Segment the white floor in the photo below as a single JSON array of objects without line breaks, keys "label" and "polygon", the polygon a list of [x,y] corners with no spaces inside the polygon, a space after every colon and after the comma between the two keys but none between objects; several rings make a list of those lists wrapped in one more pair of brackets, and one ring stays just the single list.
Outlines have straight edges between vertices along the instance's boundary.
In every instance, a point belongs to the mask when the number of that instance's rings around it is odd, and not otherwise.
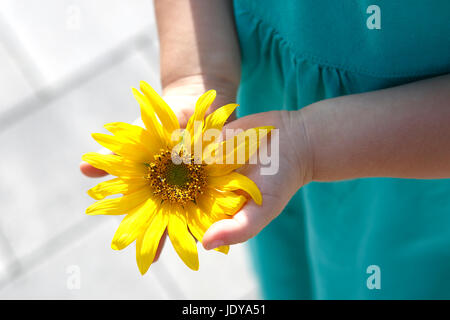
[{"label": "white floor", "polygon": [[100,181],[83,177],[79,172],[78,164],[83,153],[97,150],[98,146],[90,136],[90,132],[102,132],[102,124],[114,121],[133,121],[138,115],[138,107],[131,93],[130,87],[137,87],[141,79],[159,89],[158,46],[151,0],[71,0],[49,0],[39,1],[17,0],[0,0],[0,299],[253,299],[259,297],[257,283],[250,267],[245,244],[232,247],[228,256],[213,252],[205,252],[199,244],[200,272],[190,271],[177,256],[168,241],[159,262],[152,266],[144,278],[140,275],[135,262],[134,244],[120,253],[109,248],[112,237],[120,221],[120,217],[86,216],[83,210],[93,201],[86,194],[86,190]]}]

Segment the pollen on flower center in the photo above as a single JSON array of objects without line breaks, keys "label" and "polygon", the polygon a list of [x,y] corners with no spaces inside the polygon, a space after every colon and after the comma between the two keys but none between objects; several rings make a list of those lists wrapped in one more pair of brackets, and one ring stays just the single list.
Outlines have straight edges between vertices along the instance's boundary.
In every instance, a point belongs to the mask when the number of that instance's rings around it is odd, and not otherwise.
[{"label": "pollen on flower center", "polygon": [[188,201],[195,201],[196,197],[202,193],[206,182],[204,168],[204,164],[195,164],[193,156],[188,160],[177,164],[172,161],[172,155],[170,151],[166,150],[154,156],[154,161],[148,164],[148,173],[146,176],[150,181],[154,194],[159,196],[162,200],[171,202],[184,204]]}]

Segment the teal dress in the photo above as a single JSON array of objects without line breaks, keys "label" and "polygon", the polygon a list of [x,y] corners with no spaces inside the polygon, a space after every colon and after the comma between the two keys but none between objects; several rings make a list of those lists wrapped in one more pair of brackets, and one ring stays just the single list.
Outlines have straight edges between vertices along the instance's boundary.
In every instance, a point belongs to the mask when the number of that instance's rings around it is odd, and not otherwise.
[{"label": "teal dress", "polygon": [[[418,180],[383,178],[365,178],[331,183],[311,183],[299,190],[282,213],[258,235],[249,241],[254,264],[260,278],[263,298],[271,299],[450,299],[450,180]],[[450,72],[450,2],[446,0],[425,1],[421,0],[396,1],[388,0],[303,1],[255,0],[234,1],[235,19],[242,53],[242,79],[238,96],[239,116],[272,110],[296,110],[320,100],[345,95],[382,89]]]}]

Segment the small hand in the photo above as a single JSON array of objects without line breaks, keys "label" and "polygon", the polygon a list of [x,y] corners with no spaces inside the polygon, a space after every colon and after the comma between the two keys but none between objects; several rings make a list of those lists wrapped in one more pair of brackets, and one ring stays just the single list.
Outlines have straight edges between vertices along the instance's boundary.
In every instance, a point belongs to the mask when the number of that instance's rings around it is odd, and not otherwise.
[{"label": "small hand", "polygon": [[[226,127],[235,129],[239,128],[246,129],[254,127],[269,125],[279,129],[279,154],[270,157],[279,156],[279,171],[272,175],[260,175],[261,163],[243,166],[239,171],[254,181],[262,193],[263,201],[261,206],[257,205],[254,201],[250,201],[237,213],[230,219],[221,220],[212,225],[205,234],[202,241],[203,245],[206,249],[213,249],[222,245],[229,245],[244,242],[256,235],[274,219],[278,216],[298,189],[311,181],[311,165],[312,159],[309,149],[309,144],[303,124],[303,120],[299,111],[274,111],[264,113],[254,114],[229,123]],[[269,144],[278,142],[268,139],[268,150],[272,150]]]}]

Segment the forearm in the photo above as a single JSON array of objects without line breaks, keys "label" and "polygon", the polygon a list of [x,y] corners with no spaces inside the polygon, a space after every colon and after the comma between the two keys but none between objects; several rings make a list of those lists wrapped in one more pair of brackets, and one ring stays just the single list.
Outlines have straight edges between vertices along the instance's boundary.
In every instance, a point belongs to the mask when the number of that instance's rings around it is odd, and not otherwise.
[{"label": "forearm", "polygon": [[203,86],[207,89],[222,89],[228,92],[236,92],[240,79],[240,52],[234,22],[232,7],[232,1],[228,0],[155,0],[155,8],[160,44],[160,55],[161,77],[163,90],[169,90],[173,86],[185,85],[194,86]]},{"label": "forearm", "polygon": [[301,110],[300,114],[308,134],[312,156],[311,176],[313,181],[332,181],[365,177],[390,177],[423,179],[450,178],[450,75],[447,75],[392,88],[362,94],[352,95],[322,101],[311,105]]}]

